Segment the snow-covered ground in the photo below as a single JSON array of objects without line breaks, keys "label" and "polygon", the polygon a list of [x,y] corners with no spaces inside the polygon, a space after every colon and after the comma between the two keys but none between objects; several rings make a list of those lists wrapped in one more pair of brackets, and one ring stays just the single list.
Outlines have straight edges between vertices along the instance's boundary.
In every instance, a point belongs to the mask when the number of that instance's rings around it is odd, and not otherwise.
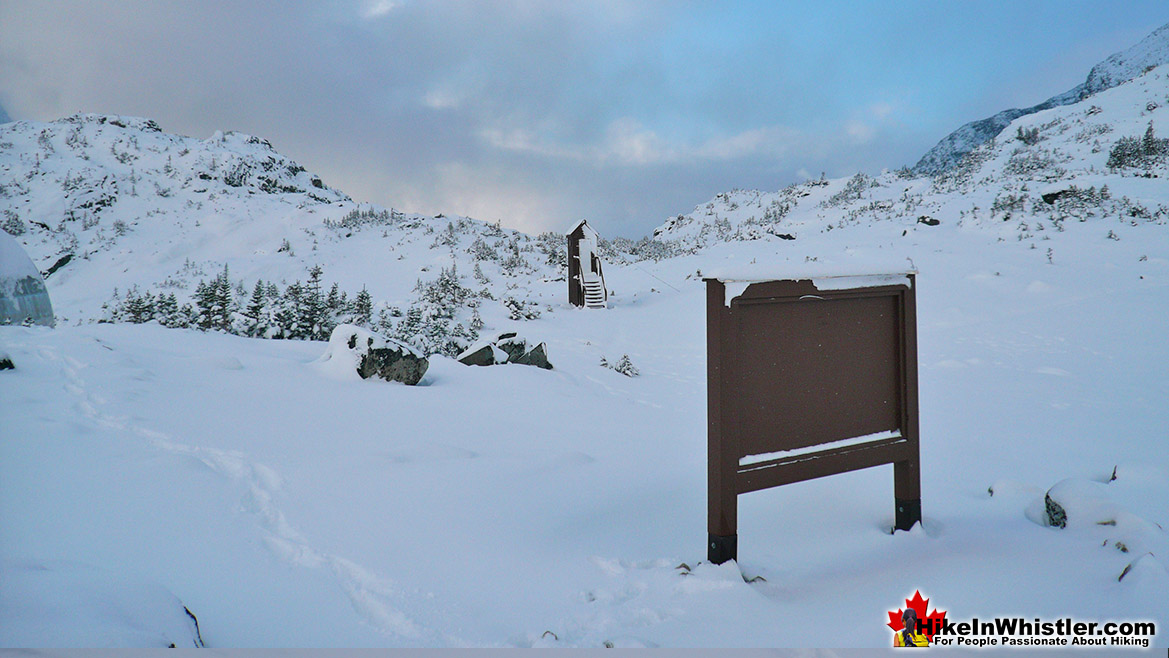
[{"label": "snow-covered ground", "polygon": [[[1040,129],[1030,145],[1014,139],[1015,125],[949,177],[903,179],[894,174],[810,183],[777,192],[730,192],[662,226],[657,247],[672,258],[606,263],[610,309],[573,310],[545,264],[511,276],[482,260],[497,298],[514,289],[538,301],[543,315],[527,322],[486,313],[484,335],[510,330],[547,345],[552,371],[518,365],[469,367],[437,354],[419,387],[337,377],[318,363],[323,342],[262,340],[147,324],[89,324],[114,277],[132,281],[140,249],[164,244],[167,233],[142,224],[94,238],[91,256],[48,278],[59,328],[0,327],[0,345],[17,367],[0,373],[0,645],[181,645],[196,643],[190,609],[208,646],[889,646],[888,615],[918,590],[955,619],[1006,617],[1157,621],[1161,647],[1169,619],[1169,374],[1169,203],[1163,163],[1149,172],[1110,172],[1103,164],[1118,137],[1142,135],[1151,120],[1162,136],[1169,81],[1163,67],[1082,102],[1021,118],[1017,127]],[[902,270],[917,268],[924,524],[893,535],[892,467],[886,466],[745,495],[740,499],[739,564],[706,564],[705,273],[742,269],[783,274]],[[297,258],[316,252],[332,270],[387,302],[405,295],[421,269],[465,259],[464,243],[491,230],[467,221],[456,248],[433,247],[448,220],[416,218],[347,233],[311,223],[309,208],[337,219],[346,201],[297,207],[288,198]],[[227,247],[177,236],[173,254],[153,250],[136,282],[153,286],[191,258],[230,264],[239,275],[276,278],[290,255],[254,249],[279,244],[286,228],[217,215],[207,203],[196,227],[177,205],[168,219],[202,237],[221,221]],[[41,265],[63,233],[30,230],[23,242]],[[1069,514],[1066,529],[1044,524],[1044,496],[1052,487]],[[641,373],[631,378],[601,366],[625,355]],[[375,256],[389,244],[404,258],[382,258]]]},{"label": "snow-covered ground", "polygon": [[[783,243],[734,243],[694,256],[609,271],[614,301],[609,311],[561,311],[517,326],[528,337],[548,342],[553,371],[520,366],[473,368],[436,356],[422,386],[335,380],[314,366],[322,343],[258,340],[141,325],[1,329],[0,339],[18,367],[0,377],[5,410],[0,498],[5,510],[0,545],[7,563],[84,564],[166,587],[199,617],[204,640],[211,646],[508,645],[885,646],[885,614],[919,589],[952,615],[1168,620],[1165,523],[1169,522],[1169,458],[1166,454],[1169,261],[1142,253],[1167,254],[1164,226],[1151,226],[1123,241],[1108,240],[1094,227],[1070,226],[1063,257],[1054,264],[1020,245],[993,250],[993,241],[944,224],[914,236],[919,291],[924,527],[892,536],[891,466],[743,496],[740,515],[740,566],[697,564],[705,558],[705,385],[703,285],[686,274],[744,261],[782,258]],[[1035,512],[1048,488],[1069,477],[1107,481],[1116,466],[1117,479],[1103,488],[1122,513],[1116,526],[1043,527]],[[848,228],[802,247],[843,268],[893,246],[842,247]],[[627,353],[641,374],[631,379],[597,365]],[[829,637],[809,633],[828,611],[847,622]],[[18,610],[27,600],[3,591],[3,610]],[[1120,572],[1147,552],[1153,557],[1121,582]],[[21,643],[19,628],[3,624],[3,644]]]}]

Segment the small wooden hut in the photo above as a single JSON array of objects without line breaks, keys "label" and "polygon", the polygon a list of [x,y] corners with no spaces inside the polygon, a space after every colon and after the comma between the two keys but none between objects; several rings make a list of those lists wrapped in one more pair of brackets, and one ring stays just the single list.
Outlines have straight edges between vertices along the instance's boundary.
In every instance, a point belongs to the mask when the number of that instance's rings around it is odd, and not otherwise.
[{"label": "small wooden hut", "polygon": [[591,308],[607,308],[607,291],[602,270],[602,263],[598,255],[599,234],[582,219],[567,235],[569,302],[576,306]]}]

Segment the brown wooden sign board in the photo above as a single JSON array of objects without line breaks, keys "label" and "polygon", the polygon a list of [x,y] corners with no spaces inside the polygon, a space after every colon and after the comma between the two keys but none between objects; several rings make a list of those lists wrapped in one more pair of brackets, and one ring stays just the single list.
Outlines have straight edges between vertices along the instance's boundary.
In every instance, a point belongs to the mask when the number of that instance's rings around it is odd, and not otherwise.
[{"label": "brown wooden sign board", "polygon": [[894,464],[895,529],[908,530],[921,519],[919,467],[915,273],[794,280],[741,281],[707,278],[708,424],[708,559],[718,564],[737,557],[737,496],[743,493],[884,464]]}]

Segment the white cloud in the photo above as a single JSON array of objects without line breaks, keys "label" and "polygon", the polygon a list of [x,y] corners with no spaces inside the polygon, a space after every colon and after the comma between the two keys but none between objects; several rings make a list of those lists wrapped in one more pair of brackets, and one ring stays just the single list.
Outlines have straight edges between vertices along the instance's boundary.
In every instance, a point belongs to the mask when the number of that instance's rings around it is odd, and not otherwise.
[{"label": "white cloud", "polygon": [[530,130],[519,128],[493,128],[480,131],[479,136],[487,144],[496,149],[564,160],[587,161],[595,166],[616,165],[648,167],[693,162],[726,162],[755,156],[780,157],[791,152],[793,145],[807,139],[795,130],[779,126],[770,126],[748,130],[728,136],[712,138],[699,144],[673,143],[631,117],[624,117],[608,123],[601,142],[575,147],[563,144]]},{"label": "white cloud", "polygon": [[422,100],[424,105],[432,109],[442,110],[459,108],[464,101],[463,95],[449,89],[441,88],[436,88],[430,90],[425,93]]},{"label": "white cloud", "polygon": [[401,6],[401,2],[397,0],[369,0],[365,3],[361,13],[362,18],[369,20],[377,19],[385,16]]},{"label": "white cloud", "polygon": [[876,131],[872,126],[863,122],[856,120],[851,120],[845,123],[845,133],[856,142],[861,143],[866,143],[872,140]]},{"label": "white cloud", "polygon": [[872,116],[878,119],[884,119],[890,116],[894,110],[893,104],[886,102],[879,102],[871,105],[869,111]]}]

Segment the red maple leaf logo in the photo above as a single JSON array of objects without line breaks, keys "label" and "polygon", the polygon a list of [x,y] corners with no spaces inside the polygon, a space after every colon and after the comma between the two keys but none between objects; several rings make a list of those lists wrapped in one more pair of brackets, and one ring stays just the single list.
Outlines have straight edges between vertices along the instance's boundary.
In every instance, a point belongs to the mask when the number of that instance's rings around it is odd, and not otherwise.
[{"label": "red maple leaf logo", "polygon": [[[926,614],[929,599],[923,599],[919,591],[915,591],[914,598],[905,600],[906,607],[911,608],[916,612],[921,632],[932,642],[935,632],[940,629],[946,615],[946,611],[939,611],[935,608],[933,612]],[[888,612],[889,619],[888,626],[895,631],[900,631],[905,627],[901,617],[905,608],[900,608],[895,612]]]}]

